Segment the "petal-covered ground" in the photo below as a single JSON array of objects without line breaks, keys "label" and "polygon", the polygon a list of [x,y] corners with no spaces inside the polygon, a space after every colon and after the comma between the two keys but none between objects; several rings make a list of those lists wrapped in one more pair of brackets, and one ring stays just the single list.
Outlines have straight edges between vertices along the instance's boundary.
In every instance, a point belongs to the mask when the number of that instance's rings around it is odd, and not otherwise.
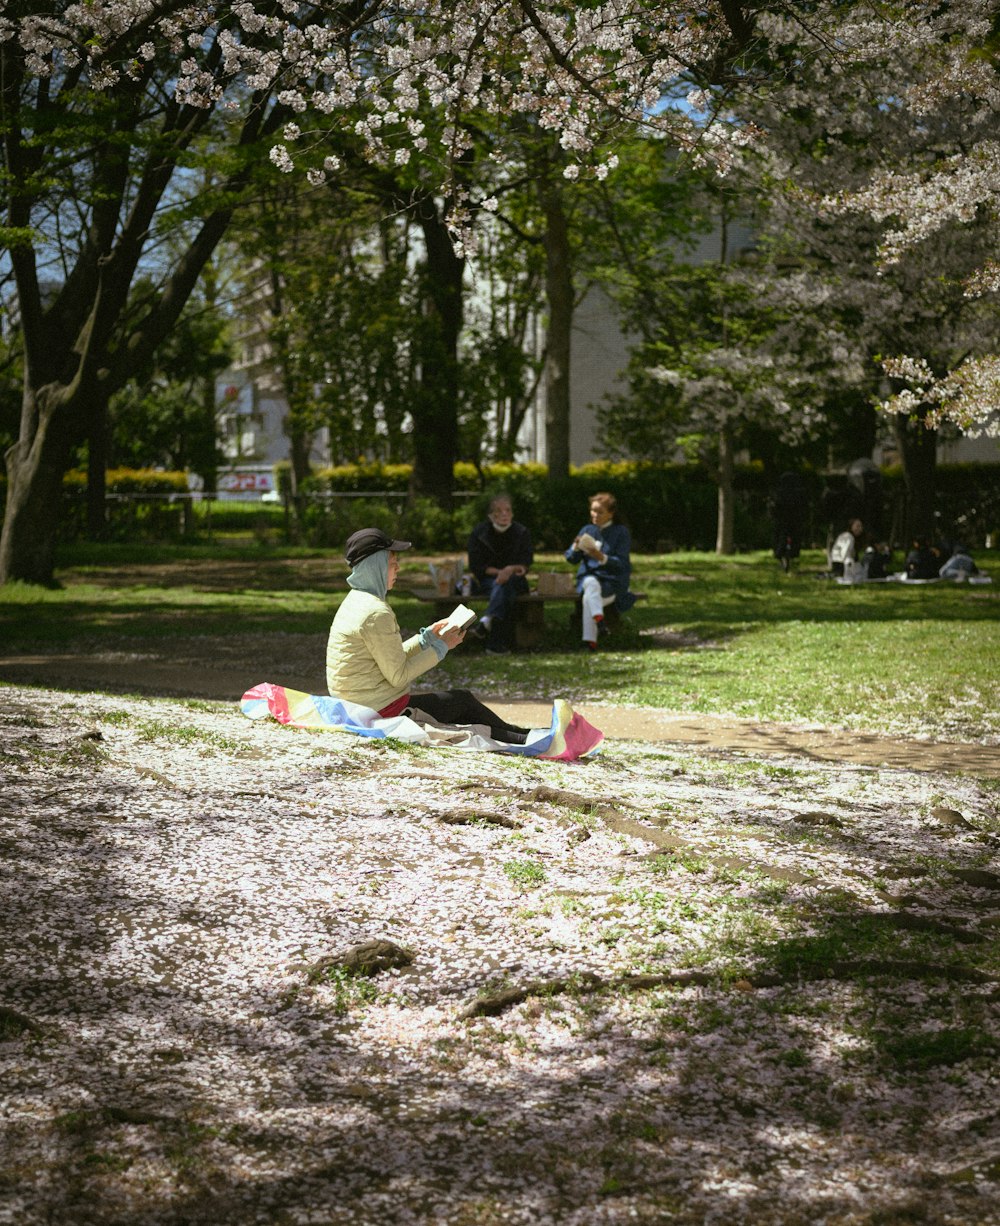
[{"label": "petal-covered ground", "polygon": [[[230,704],[3,688],[0,716],[0,1222],[68,1224],[421,1223],[956,1223],[1000,1223],[1000,780],[612,738],[596,761],[572,765],[378,742],[249,722]],[[374,939],[392,944],[400,963],[368,976],[341,955]]]}]

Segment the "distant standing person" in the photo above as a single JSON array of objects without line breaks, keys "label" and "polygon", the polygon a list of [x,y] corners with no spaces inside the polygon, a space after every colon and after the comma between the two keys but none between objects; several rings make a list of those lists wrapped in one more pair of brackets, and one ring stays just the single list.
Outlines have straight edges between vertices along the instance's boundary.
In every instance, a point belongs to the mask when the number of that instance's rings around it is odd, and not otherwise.
[{"label": "distant standing person", "polygon": [[786,572],[790,570],[792,562],[799,557],[808,508],[807,490],[801,476],[795,472],[784,472],[780,477],[771,505],[774,532],[773,547],[774,554]]},{"label": "distant standing person", "polygon": [[603,622],[605,609],[613,604],[618,612],[625,612],[635,604],[635,596],[629,590],[631,570],[629,530],[616,521],[617,504],[614,495],[600,491],[589,498],[590,522],[582,527],[565,553],[567,561],[577,564],[576,587],[581,596],[582,612],[582,639],[587,648],[596,651],[599,628]]},{"label": "distant standing person", "polygon": [[507,654],[511,649],[514,608],[517,597],[528,591],[527,574],[533,560],[533,547],[530,532],[523,524],[515,521],[511,499],[501,492],[490,500],[486,519],[477,524],[470,535],[467,546],[470,570],[474,576],[476,593],[488,596],[487,607],[473,631],[477,637],[485,638],[487,652],[491,654]]}]

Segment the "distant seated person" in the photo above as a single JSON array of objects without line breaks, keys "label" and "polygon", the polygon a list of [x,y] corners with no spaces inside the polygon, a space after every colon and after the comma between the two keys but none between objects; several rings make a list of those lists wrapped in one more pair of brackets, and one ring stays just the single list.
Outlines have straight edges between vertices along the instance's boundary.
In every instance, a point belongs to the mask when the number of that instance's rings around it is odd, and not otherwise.
[{"label": "distant seated person", "polygon": [[590,522],[582,527],[565,553],[567,561],[578,564],[575,586],[581,597],[582,613],[582,639],[587,649],[596,650],[598,637],[608,606],[613,605],[618,612],[625,612],[635,604],[635,597],[629,590],[631,569],[629,530],[615,519],[617,507],[615,496],[606,492],[599,492],[589,499]]},{"label": "distant seated person", "polygon": [[961,544],[956,542],[951,548],[950,555],[940,568],[939,575],[942,579],[950,579],[954,581],[961,581],[966,580],[971,576],[980,573],[977,565]]},{"label": "distant seated person", "polygon": [[929,580],[938,578],[942,562],[940,551],[932,546],[927,536],[916,536],[913,541],[912,546],[905,559],[905,577],[909,580]]},{"label": "distant seated person", "polygon": [[861,567],[865,577],[870,580],[889,578],[891,565],[891,552],[887,544],[880,543],[867,546],[861,558]]},{"label": "distant seated person", "polygon": [[833,542],[829,553],[830,571],[836,576],[844,576],[846,564],[852,564],[859,560],[864,550],[864,525],[860,519],[855,518],[850,521],[847,530],[840,533]]},{"label": "distant seated person", "polygon": [[529,529],[514,520],[512,502],[507,494],[498,494],[490,500],[486,519],[477,524],[470,535],[467,546],[470,570],[474,576],[475,592],[489,597],[487,605],[473,632],[478,637],[485,638],[487,652],[493,654],[507,654],[511,648],[514,605],[518,596],[529,591],[526,575],[533,561],[533,547]]},{"label": "distant seated person", "polygon": [[396,618],[386,599],[395,582],[399,571],[398,553],[411,547],[408,541],[395,540],[378,528],[363,528],[351,535],[345,545],[345,556],[352,569],[346,582],[351,589],[337,610],[329,634],[326,659],[327,686],[331,696],[375,710],[385,718],[411,713],[418,719],[424,713],[442,725],[485,725],[494,740],[511,744],[524,744],[529,730],[506,722],[466,690],[411,693],[411,686],[415,679],[436,666],[465,637],[462,630],[448,629],[445,620],[439,621],[404,641]]}]

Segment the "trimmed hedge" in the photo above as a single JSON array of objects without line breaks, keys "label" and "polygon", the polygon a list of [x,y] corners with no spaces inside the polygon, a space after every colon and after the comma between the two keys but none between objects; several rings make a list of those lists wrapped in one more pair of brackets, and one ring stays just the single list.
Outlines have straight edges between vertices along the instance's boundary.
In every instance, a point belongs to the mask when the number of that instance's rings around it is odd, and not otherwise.
[{"label": "trimmed hedge", "polygon": [[[383,491],[402,497],[407,491],[411,469],[407,465],[346,466],[318,471],[302,488],[310,501],[306,513],[306,532],[315,543],[337,545],[361,520],[436,548],[463,548],[472,525],[484,516],[491,496],[502,489],[511,496],[517,518],[529,526],[538,549],[563,549],[589,517],[588,502],[593,493],[607,489],[617,497],[622,520],[629,525],[637,550],[714,549],[716,532],[717,490],[705,472],[697,466],[595,461],[572,469],[566,481],[549,484],[546,466],[502,464],[486,466],[480,471],[467,462],[455,465],[456,507],[451,517],[451,532],[435,504],[419,499],[410,507],[392,500],[338,499],[336,495]],[[736,480],[736,539],[748,548],[770,540],[768,507],[769,483],[759,465],[739,469]]]},{"label": "trimmed hedge", "polygon": [[[185,472],[167,472],[155,470],[111,469],[106,473],[107,511],[107,539],[118,540],[141,538],[155,540],[176,538],[183,531],[185,497],[189,491]],[[86,533],[87,510],[86,506],[87,474],[85,470],[71,470],[63,476],[63,499],[59,525],[59,539],[66,541],[82,538]],[[7,484],[5,475],[0,473],[0,523],[5,509]]]},{"label": "trimmed hedge", "polygon": [[[106,472],[106,537],[111,540],[172,539],[181,536],[184,526],[184,508],[189,490],[185,472],[168,472],[153,470],[111,469]],[[60,537],[66,540],[80,539],[86,535],[87,511],[87,474],[85,470],[71,470],[63,478],[63,510],[60,522]]]},{"label": "trimmed hedge", "polygon": [[[469,463],[455,465],[456,501],[449,532],[448,517],[435,504],[420,499],[410,507],[403,502],[411,474],[409,465],[357,465],[321,470],[306,482],[302,492],[307,495],[306,530],[310,540],[335,547],[362,521],[403,535],[429,548],[462,548],[472,524],[484,516],[490,496],[500,489],[510,493],[517,517],[531,528],[538,549],[562,549],[588,517],[588,499],[602,489],[614,493],[638,551],[665,552],[682,549],[713,550],[716,541],[718,492],[708,473],[698,465],[595,461],[573,469],[565,481],[550,485],[544,465],[488,465],[480,471]],[[961,539],[970,548],[982,548],[987,534],[1000,532],[1000,464],[938,465],[936,479],[939,530],[942,536]],[[771,501],[775,479],[758,464],[738,466],[734,475],[734,538],[739,549],[769,548],[772,543]],[[804,537],[807,545],[825,547],[829,531],[842,528],[827,508],[849,486],[846,474],[802,473],[810,505]],[[906,487],[900,466],[882,469],[882,533],[900,548]],[[393,493],[394,499],[335,498],[336,494],[357,494],[367,491]]]},{"label": "trimmed hedge", "polygon": [[[410,465],[362,464],[320,470],[302,484],[302,529],[308,543],[337,549],[359,524],[377,526],[433,550],[463,550],[471,526],[484,516],[490,497],[501,489],[511,496],[517,517],[531,528],[538,549],[562,550],[588,517],[588,498],[602,489],[614,493],[638,551],[712,550],[715,544],[718,495],[710,476],[698,465],[657,465],[639,462],[593,462],[573,469],[566,481],[549,484],[545,466],[502,464],[478,469],[466,462],[455,465],[455,507],[450,513],[428,499],[408,500]],[[109,537],[172,538],[183,532],[186,474],[116,469],[107,473]],[[1000,534],[1000,465],[967,464],[938,467],[936,478],[939,534],[961,540],[970,549],[983,548],[987,534]],[[736,468],[734,537],[739,550],[769,548],[772,542],[770,503],[775,481],[757,464]],[[828,507],[848,486],[846,474],[803,473],[810,507],[804,538],[806,545],[823,546],[834,523]],[[899,548],[905,488],[900,467],[882,469],[883,535]],[[66,474],[62,539],[73,539],[84,534],[86,473],[76,471]],[[226,504],[214,502],[212,516],[215,529],[246,524],[245,507],[237,523],[223,525]],[[279,532],[288,524],[281,507],[258,507]],[[0,476],[0,495],[6,492]]]}]

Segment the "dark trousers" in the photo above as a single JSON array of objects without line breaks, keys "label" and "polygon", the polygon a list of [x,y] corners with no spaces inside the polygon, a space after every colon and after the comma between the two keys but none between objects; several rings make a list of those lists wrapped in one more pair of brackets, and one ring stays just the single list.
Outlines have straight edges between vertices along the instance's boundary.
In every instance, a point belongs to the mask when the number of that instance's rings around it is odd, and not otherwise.
[{"label": "dark trousers", "polygon": [[482,703],[468,690],[459,689],[410,695],[410,706],[423,711],[442,724],[478,724],[487,726],[493,739],[504,743],[524,744],[528,729],[508,723]]},{"label": "dark trousers", "polygon": [[484,615],[491,619],[487,640],[487,646],[495,649],[508,650],[512,643],[512,625],[515,603],[518,596],[530,590],[525,577],[514,575],[504,584],[498,584],[493,576],[486,576],[477,582],[477,593],[488,596],[488,603]]}]

